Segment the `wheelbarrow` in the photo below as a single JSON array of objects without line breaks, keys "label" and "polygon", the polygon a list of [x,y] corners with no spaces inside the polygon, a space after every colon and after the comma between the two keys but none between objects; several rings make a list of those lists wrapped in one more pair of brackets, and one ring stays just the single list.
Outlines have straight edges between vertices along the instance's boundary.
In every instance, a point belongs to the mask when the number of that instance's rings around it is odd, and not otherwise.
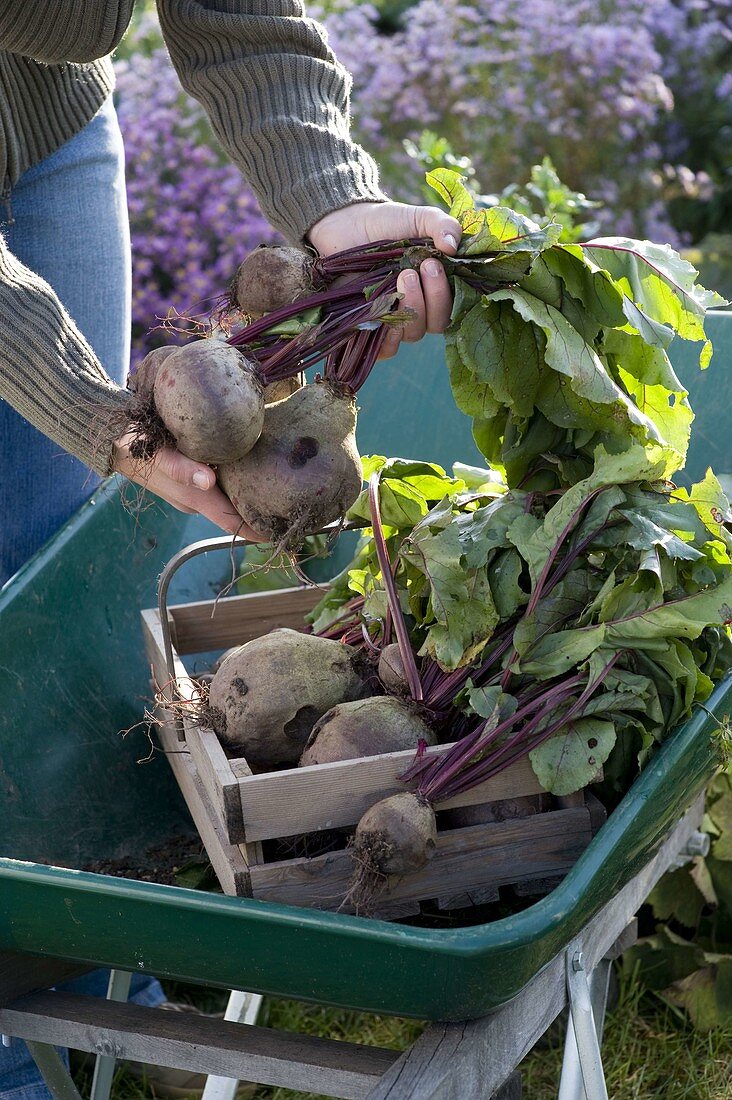
[{"label": "wheelbarrow", "polygon": [[[516,1095],[514,1068],[568,1002],[572,1017],[559,1096],[597,1100],[606,1095],[599,1046],[610,956],[621,948],[636,911],[665,870],[701,850],[702,790],[717,766],[711,733],[732,704],[732,680],[719,685],[708,703],[670,737],[558,887],[520,913],[491,923],[451,929],[419,928],[79,871],[93,860],[118,858],[192,827],[165,759],[138,766],[140,741],[119,734],[139,721],[149,689],[138,611],[155,603],[155,580],[167,561],[186,544],[214,532],[205,523],[154,504],[141,512],[125,506],[118,483],[107,483],[0,594],[0,853],[0,1033],[27,1040],[55,1096],[77,1096],[52,1046],[65,1045],[102,1055],[94,1092],[98,1100],[108,1093],[114,1058],[125,1058],[344,1097],[458,1099]],[[140,972],[207,986],[423,1019],[433,1023],[405,1054],[208,1019],[194,1019],[122,1003],[127,975]],[[386,363],[362,394],[361,450],[450,461],[480,461],[446,387],[439,341],[425,340]],[[724,424],[732,384],[718,366],[732,355],[732,318],[713,315],[709,327],[719,360],[713,375],[700,375],[678,356],[675,365],[690,387],[698,418],[688,475],[698,478],[710,462],[722,476],[732,471]],[[111,1000],[84,998],[50,988],[67,977],[93,967],[112,967]],[[209,598],[218,575],[203,555],[174,583],[171,602]],[[402,419],[406,392],[417,428],[409,438]],[[240,994],[238,1017],[251,1020],[251,998]]]}]

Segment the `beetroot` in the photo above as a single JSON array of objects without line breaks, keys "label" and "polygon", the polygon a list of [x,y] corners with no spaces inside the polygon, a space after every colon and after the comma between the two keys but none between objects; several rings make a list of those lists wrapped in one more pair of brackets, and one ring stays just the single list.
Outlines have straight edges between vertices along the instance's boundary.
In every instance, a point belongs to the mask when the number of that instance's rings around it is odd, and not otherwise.
[{"label": "beetroot", "polygon": [[137,366],[130,372],[127,383],[129,389],[143,398],[148,398],[152,396],[155,378],[162,362],[179,349],[174,346],[166,346],[151,350]]},{"label": "beetroot", "polygon": [[357,826],[351,849],[355,872],[347,898],[358,911],[370,912],[380,891],[386,886],[387,876],[413,873],[423,868],[432,857],[436,848],[437,835],[435,814],[430,804],[419,795],[408,791],[403,791],[381,800],[363,814]]},{"label": "beetroot", "polygon": [[153,393],[156,410],[182,453],[194,460],[213,464],[240,459],[254,444],[261,433],[264,417],[264,401],[261,383],[245,358],[233,348],[217,340],[196,341],[177,349],[160,364],[155,379]]},{"label": "beetroot", "polygon": [[311,258],[301,250],[286,246],[269,246],[263,245],[251,252],[240,265],[232,281],[230,292],[231,304],[250,318],[256,318],[287,305],[312,293],[312,281],[310,276]]},{"label": "beetroot", "polygon": [[361,464],[355,441],[356,407],[352,396],[340,396],[328,383],[316,383],[304,387],[282,401],[266,407],[262,434],[252,449],[238,461],[221,464],[218,473],[220,484],[245,522],[287,548],[298,548],[307,533],[319,530],[342,516],[357,498],[362,486]]},{"label": "beetroot", "polygon": [[264,388],[264,399],[266,405],[272,404],[285,399],[298,390],[306,383],[302,374],[297,374],[286,378],[269,383]]},{"label": "beetroot", "polygon": [[251,640],[230,653],[223,659],[210,685],[207,717],[222,743],[234,753],[245,757],[252,768],[263,770],[296,763],[315,723],[327,711],[341,701],[355,699],[365,691],[359,671],[359,653],[352,648],[337,642],[283,628]]},{"label": "beetroot", "polygon": [[436,744],[436,736],[412,707],[390,696],[376,696],[361,700],[339,703],[325,714],[315,725],[300,760],[301,767],[412,749],[416,750],[421,740],[428,745]]},{"label": "beetroot", "polygon": [[409,695],[409,685],[407,675],[399,646],[396,642],[383,647],[378,664],[378,676],[385,689],[395,695]]}]

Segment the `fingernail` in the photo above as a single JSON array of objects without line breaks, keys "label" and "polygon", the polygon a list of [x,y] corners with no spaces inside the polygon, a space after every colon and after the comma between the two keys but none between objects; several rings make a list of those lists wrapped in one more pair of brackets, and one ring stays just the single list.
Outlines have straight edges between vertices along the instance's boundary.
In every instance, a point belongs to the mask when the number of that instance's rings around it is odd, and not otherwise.
[{"label": "fingernail", "polygon": [[408,286],[416,286],[418,280],[418,276],[416,272],[412,270],[406,270],[402,272],[401,279],[403,285]]},{"label": "fingernail", "polygon": [[451,233],[444,233],[443,238],[448,245],[449,246],[457,250],[458,244],[456,237]]},{"label": "fingernail", "polygon": [[421,269],[428,277],[437,277],[443,270],[442,265],[436,260],[432,259],[424,262]]},{"label": "fingernail", "polygon": [[192,482],[198,488],[204,490],[208,490],[211,484],[209,475],[202,471],[198,470],[193,474]]}]

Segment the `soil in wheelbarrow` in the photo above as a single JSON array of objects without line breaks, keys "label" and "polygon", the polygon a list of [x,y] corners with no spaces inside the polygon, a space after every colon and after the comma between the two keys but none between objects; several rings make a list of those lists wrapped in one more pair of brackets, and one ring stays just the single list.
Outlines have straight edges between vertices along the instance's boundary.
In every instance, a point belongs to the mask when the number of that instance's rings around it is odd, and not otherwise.
[{"label": "soil in wheelbarrow", "polygon": [[181,834],[172,837],[144,852],[117,859],[104,859],[88,863],[80,869],[89,872],[142,881],[204,889],[219,889],[211,867],[200,839],[197,835]]}]

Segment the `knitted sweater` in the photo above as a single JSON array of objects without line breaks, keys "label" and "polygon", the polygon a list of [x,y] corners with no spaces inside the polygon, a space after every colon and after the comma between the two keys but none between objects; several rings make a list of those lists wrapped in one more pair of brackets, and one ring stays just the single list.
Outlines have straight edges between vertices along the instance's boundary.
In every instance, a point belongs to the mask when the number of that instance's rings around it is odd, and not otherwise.
[{"label": "knitted sweater", "polygon": [[[301,244],[308,230],[325,214],[354,202],[383,200],[375,162],[349,138],[349,77],[330,51],[323,28],[305,17],[300,0],[157,0],[161,26],[170,55],[183,87],[204,105],[217,136],[254,191],[268,220],[292,242]],[[131,19],[133,0],[0,0],[0,179],[11,185],[29,168],[78,132],[94,115],[114,87],[110,53],[118,45]],[[113,442],[126,396],[110,379],[51,288],[12,256],[0,236],[0,396],[57,443],[103,475],[109,472]]]}]

